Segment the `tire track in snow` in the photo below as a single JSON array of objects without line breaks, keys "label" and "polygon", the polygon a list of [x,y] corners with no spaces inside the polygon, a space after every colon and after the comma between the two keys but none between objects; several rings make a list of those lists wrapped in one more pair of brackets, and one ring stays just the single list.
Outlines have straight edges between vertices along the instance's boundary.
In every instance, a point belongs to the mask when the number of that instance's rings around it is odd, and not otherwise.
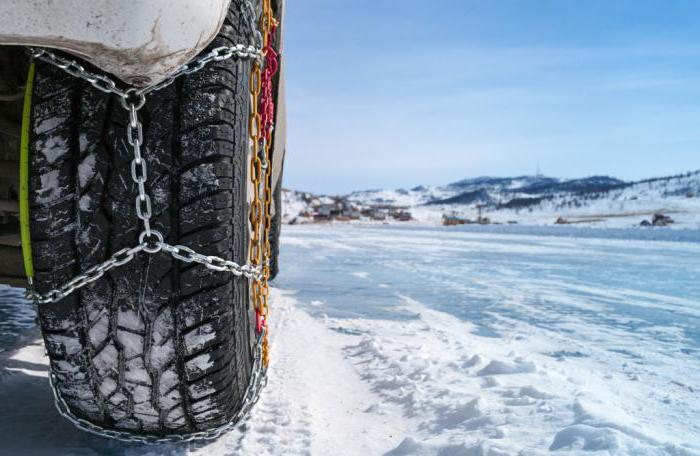
[{"label": "tire track in snow", "polygon": [[351,336],[337,333],[295,306],[296,302],[291,294],[273,289],[271,309],[271,361],[268,384],[249,419],[235,431],[194,453],[201,456],[215,454],[299,455],[331,454],[340,456],[382,454],[396,446],[405,433],[402,422],[372,413],[381,399],[371,392],[368,385],[362,381],[350,362],[343,356],[342,347],[351,342]]}]

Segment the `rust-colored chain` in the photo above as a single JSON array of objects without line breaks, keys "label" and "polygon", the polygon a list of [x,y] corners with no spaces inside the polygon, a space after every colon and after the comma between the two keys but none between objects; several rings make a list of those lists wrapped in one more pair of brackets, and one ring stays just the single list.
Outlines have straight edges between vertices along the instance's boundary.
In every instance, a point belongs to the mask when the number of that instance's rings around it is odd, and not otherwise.
[{"label": "rust-colored chain", "polygon": [[256,329],[259,334],[264,334],[262,350],[263,363],[266,367],[269,362],[268,328],[270,260],[271,253],[270,242],[272,187],[272,167],[271,154],[275,107],[273,95],[273,78],[278,68],[278,57],[273,47],[274,37],[278,23],[273,14],[271,0],[264,0],[260,23],[263,40],[264,69],[262,69],[259,62],[255,62],[251,74],[250,87],[252,102],[249,131],[252,144],[251,171],[251,181],[254,191],[250,214],[251,232],[249,255],[250,264],[262,267],[262,279],[251,284],[252,303],[256,314]]}]

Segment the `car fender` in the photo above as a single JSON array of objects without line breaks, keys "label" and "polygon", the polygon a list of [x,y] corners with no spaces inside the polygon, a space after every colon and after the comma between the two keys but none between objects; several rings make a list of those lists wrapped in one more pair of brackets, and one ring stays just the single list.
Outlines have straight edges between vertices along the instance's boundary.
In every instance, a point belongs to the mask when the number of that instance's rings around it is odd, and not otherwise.
[{"label": "car fender", "polygon": [[143,86],[154,84],[164,79],[203,50],[215,37],[222,25],[231,0],[0,0],[0,45],[20,45],[56,48],[81,57],[103,70],[112,74],[130,85]]}]

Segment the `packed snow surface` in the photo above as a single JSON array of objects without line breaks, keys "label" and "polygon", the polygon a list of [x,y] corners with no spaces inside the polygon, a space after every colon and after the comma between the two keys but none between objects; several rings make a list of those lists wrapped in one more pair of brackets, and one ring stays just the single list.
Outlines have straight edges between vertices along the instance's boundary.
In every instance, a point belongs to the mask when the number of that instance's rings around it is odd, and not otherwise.
[{"label": "packed snow surface", "polygon": [[332,226],[303,226],[284,228],[280,276],[272,300],[272,361],[269,384],[247,423],[214,442],[186,447],[144,447],[111,442],[78,431],[54,412],[46,382],[46,362],[40,342],[22,341],[19,349],[0,354],[0,401],[5,407],[0,423],[3,446],[13,454],[239,455],[433,455],[437,456],[578,454],[603,455],[700,455],[700,232],[686,232],[680,241],[622,239],[619,231],[588,230],[597,234],[583,237],[584,231],[509,234],[459,229]]}]

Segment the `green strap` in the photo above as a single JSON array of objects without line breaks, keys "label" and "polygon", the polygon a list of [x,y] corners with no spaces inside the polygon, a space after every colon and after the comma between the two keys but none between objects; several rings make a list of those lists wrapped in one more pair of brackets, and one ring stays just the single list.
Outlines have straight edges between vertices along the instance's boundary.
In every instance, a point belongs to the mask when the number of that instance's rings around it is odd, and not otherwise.
[{"label": "green strap", "polygon": [[31,281],[34,275],[31,246],[29,214],[29,137],[31,121],[32,94],[35,75],[35,64],[31,63],[29,69],[25,91],[21,130],[20,163],[19,190],[20,228],[21,243],[24,266],[26,276]]}]

